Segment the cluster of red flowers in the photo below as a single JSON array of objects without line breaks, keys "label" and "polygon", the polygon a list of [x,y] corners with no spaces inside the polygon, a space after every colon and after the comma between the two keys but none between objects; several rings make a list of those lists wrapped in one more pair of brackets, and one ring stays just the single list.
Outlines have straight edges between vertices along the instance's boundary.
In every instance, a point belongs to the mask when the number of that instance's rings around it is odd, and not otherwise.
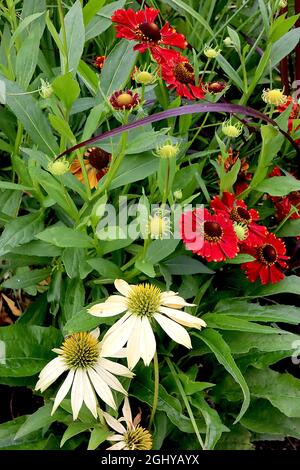
[{"label": "cluster of red flowers", "polygon": [[215,196],[212,200],[210,206],[213,213],[206,209],[202,210],[198,209],[184,213],[180,220],[180,229],[181,237],[187,249],[211,262],[222,262],[236,257],[240,253],[251,255],[254,259],[241,265],[249,280],[254,283],[259,278],[262,284],[275,283],[284,278],[283,269],[287,267],[286,260],[287,260],[285,244],[273,234],[269,233],[266,227],[258,224],[259,215],[256,210],[248,208],[245,202],[236,198],[233,194],[225,192],[221,198]]},{"label": "cluster of red flowers", "polygon": [[[283,197],[276,197],[274,196],[270,198],[274,204],[276,217],[278,223],[287,217],[290,219],[300,219],[300,191],[295,191]],[[272,171],[269,176],[272,177],[284,176],[279,167],[275,167]]]},{"label": "cluster of red flowers", "polygon": [[160,11],[153,8],[144,7],[146,9],[135,12],[133,9],[122,9],[116,10],[112,16],[112,20],[116,25],[116,36],[119,38],[124,38],[138,42],[133,49],[143,53],[148,49],[159,67],[161,76],[171,89],[176,90],[177,94],[190,100],[201,99],[206,95],[199,79],[196,80],[194,70],[188,59],[176,50],[169,48],[174,47],[181,49],[185,49],[188,44],[183,34],[178,33],[167,22],[160,28],[155,22]]},{"label": "cluster of red flowers", "polygon": [[[294,100],[292,96],[288,96],[288,97],[285,103],[280,105],[277,107],[277,111],[280,113],[284,112],[292,103],[290,114],[288,121],[288,131],[292,133],[299,130],[300,126],[298,125],[294,130],[294,121],[295,119],[299,119],[300,113],[300,105]],[[298,139],[294,142],[299,143],[300,143],[300,139]]]}]

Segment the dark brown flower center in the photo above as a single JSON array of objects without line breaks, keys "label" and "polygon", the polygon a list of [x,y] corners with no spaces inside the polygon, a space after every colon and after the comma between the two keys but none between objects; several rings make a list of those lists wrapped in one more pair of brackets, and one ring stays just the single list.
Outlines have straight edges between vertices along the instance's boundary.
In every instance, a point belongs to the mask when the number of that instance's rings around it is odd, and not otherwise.
[{"label": "dark brown flower center", "polygon": [[221,226],[217,223],[215,222],[208,221],[204,222],[204,236],[205,240],[212,242],[216,242],[220,241],[223,235],[223,231]]},{"label": "dark brown flower center", "polygon": [[158,42],[161,38],[161,35],[159,27],[154,23],[150,23],[146,22],[141,24],[140,24],[138,28],[142,34],[141,35],[141,40],[149,40],[154,42]]},{"label": "dark brown flower center", "polygon": [[252,218],[248,210],[242,207],[234,207],[231,212],[231,218],[237,222],[246,224],[248,225],[252,222]]},{"label": "dark brown flower center", "polygon": [[192,66],[188,63],[180,63],[175,66],[174,73],[176,80],[184,84],[194,84],[195,82],[194,70]]},{"label": "dark brown flower center", "polygon": [[259,260],[263,263],[267,265],[272,265],[276,262],[278,257],[277,252],[274,246],[270,244],[265,244],[265,245],[259,248],[258,251]]},{"label": "dark brown flower center", "polygon": [[100,148],[92,147],[86,151],[85,155],[88,159],[90,164],[95,168],[100,171],[104,169],[109,165],[111,158],[111,154]]}]

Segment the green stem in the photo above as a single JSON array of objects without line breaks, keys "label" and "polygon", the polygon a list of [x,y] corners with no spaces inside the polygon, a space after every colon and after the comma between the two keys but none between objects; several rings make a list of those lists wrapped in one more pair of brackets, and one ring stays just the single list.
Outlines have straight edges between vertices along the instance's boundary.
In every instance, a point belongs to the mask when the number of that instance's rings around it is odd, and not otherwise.
[{"label": "green stem", "polygon": [[69,71],[68,52],[67,38],[65,26],[63,9],[61,0],[57,0],[59,17],[61,26],[61,30],[62,34],[64,48],[63,55],[64,60],[62,66],[62,73],[65,74]]},{"label": "green stem", "polygon": [[205,450],[205,447],[197,426],[191,407],[182,385],[179,379],[178,378],[176,370],[171,361],[167,356],[166,360],[174,379],[180,394],[182,398],[190,418],[193,427],[199,443],[202,449]]},{"label": "green stem", "polygon": [[149,429],[152,427],[153,421],[156,413],[158,400],[159,390],[159,367],[157,354],[155,351],[154,360],[154,392],[152,410],[149,423]]},{"label": "green stem", "polygon": [[78,152],[77,155],[78,160],[79,160],[82,173],[84,180],[87,196],[90,201],[91,198],[91,190],[87,172],[84,162],[84,158],[81,152]]}]

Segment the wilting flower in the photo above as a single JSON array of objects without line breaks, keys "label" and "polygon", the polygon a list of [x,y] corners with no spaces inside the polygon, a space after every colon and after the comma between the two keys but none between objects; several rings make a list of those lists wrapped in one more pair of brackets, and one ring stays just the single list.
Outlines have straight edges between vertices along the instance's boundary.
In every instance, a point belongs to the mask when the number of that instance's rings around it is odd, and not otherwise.
[{"label": "wilting flower", "polygon": [[128,90],[124,91],[120,90],[119,91],[115,91],[111,96],[109,100],[113,108],[117,110],[131,110],[139,105],[141,99],[138,93],[133,93],[133,91],[132,90]]},{"label": "wilting flower", "polygon": [[228,192],[224,192],[221,200],[217,195],[212,200],[210,206],[216,213],[221,214],[223,211],[233,221],[235,230],[239,240],[244,242],[251,246],[255,246],[260,245],[267,233],[266,227],[254,223],[259,220],[259,213],[253,209],[248,209],[246,203],[242,200],[236,199],[234,195]]},{"label": "wilting flower", "polygon": [[170,89],[175,89],[177,94],[190,100],[199,99],[203,99],[205,95],[203,88],[199,80],[197,84],[195,82],[195,75],[194,70],[188,59],[177,52],[171,51],[163,55],[155,53],[153,55],[154,59],[161,65],[161,75],[164,81],[168,84]]},{"label": "wilting flower", "polygon": [[239,159],[239,152],[234,152],[231,147],[227,153],[228,155],[223,162],[222,154],[218,156],[218,162],[220,166],[223,165],[226,173],[227,173],[231,170],[238,160],[240,160],[240,169],[238,175],[237,180],[234,186],[235,194],[238,195],[248,188],[249,182],[252,178],[252,174],[248,173],[249,165],[245,158]]},{"label": "wilting flower", "polygon": [[70,167],[70,165],[68,161],[66,159],[62,158],[63,159],[56,160],[49,162],[48,166],[47,168],[49,172],[55,176],[61,176],[69,171]]},{"label": "wilting flower", "polygon": [[214,48],[208,45],[206,45],[203,52],[206,57],[210,59],[214,59],[215,58],[220,54],[221,51],[222,50],[216,47]]},{"label": "wilting flower", "polygon": [[[133,374],[124,366],[106,359],[106,356],[102,350],[102,343],[98,342],[99,332],[98,328],[91,333],[85,332],[75,333],[65,338],[61,348],[52,350],[59,355],[55,359],[51,360],[43,369],[39,375],[39,379],[36,385],[35,389],[42,392],[58,379],[63,373],[68,372],[64,381],[57,392],[52,411],[52,415],[71,389],[71,405],[73,413],[73,420],[77,419],[80,410],[84,402],[96,419],[97,417],[97,401],[96,394],[107,404],[116,410],[116,405],[111,390],[112,389],[116,390],[126,395],[127,393],[115,375],[123,376],[132,378]],[[118,350],[119,354],[115,354],[114,357],[123,357]]]},{"label": "wilting flower", "polygon": [[149,217],[148,228],[148,232],[151,238],[154,239],[160,239],[169,238],[171,231],[171,227],[170,218],[166,213],[164,210],[158,209],[154,214]]},{"label": "wilting flower", "polygon": [[[122,412],[124,417],[118,419],[118,420],[107,413],[103,411],[103,415],[107,423],[117,434],[113,434],[107,437],[107,441],[117,442],[106,450],[151,450],[152,446],[152,436],[149,431],[140,425],[141,417],[141,412],[133,419],[129,401],[125,396]],[[122,424],[123,421],[125,425]]]},{"label": "wilting flower", "polygon": [[112,20],[116,25],[117,37],[136,41],[140,44],[134,45],[134,50],[137,50],[142,53],[149,49],[152,51],[154,49],[160,48],[160,46],[174,46],[183,49],[188,45],[184,36],[184,35],[177,33],[176,30],[167,23],[160,29],[155,21],[160,11],[153,8],[144,7],[146,8],[136,12],[130,8],[126,10],[122,9],[116,10],[112,16]]},{"label": "wilting flower", "polygon": [[288,97],[284,94],[282,90],[278,89],[264,89],[262,94],[262,98],[263,100],[266,104],[278,106],[283,104],[287,102]]},{"label": "wilting flower", "polygon": [[141,357],[147,367],[153,358],[156,350],[156,343],[152,327],[154,320],[159,324],[172,340],[191,349],[191,338],[184,327],[193,327],[199,329],[207,325],[203,320],[192,315],[179,310],[186,306],[193,306],[172,291],[163,292],[157,287],[148,283],[133,285],[129,285],[125,280],[117,279],[114,284],[120,295],[111,295],[104,303],[96,304],[87,311],[93,315],[102,318],[114,316],[126,312],[108,331],[103,339],[102,352],[106,355],[113,354],[118,351],[127,343],[127,355],[128,365],[131,370]]},{"label": "wilting flower", "polygon": [[228,258],[233,258],[237,255],[239,250],[238,245],[238,240],[231,220],[225,216],[223,212],[211,215],[207,209],[201,210],[196,209],[183,213],[180,220],[180,229],[181,237],[187,249],[211,262],[213,261],[217,262],[226,260]]},{"label": "wilting flower", "polygon": [[105,59],[106,61],[106,56],[104,55],[100,56],[96,56],[96,57],[93,62],[93,64],[97,69],[101,71],[104,65]]},{"label": "wilting flower", "polygon": [[[100,148],[96,147],[92,147],[87,149],[84,155],[87,158],[84,158],[84,163],[88,178],[90,187],[93,188],[97,187],[99,180],[107,173],[109,168],[109,164],[111,160],[111,154]],[[75,159],[71,165],[70,170],[74,175],[80,182],[84,183],[84,178],[79,160]]]},{"label": "wilting flower", "polygon": [[245,271],[248,278],[252,283],[259,279],[263,285],[270,283],[276,283],[284,278],[284,274],[282,273],[282,269],[288,267],[286,262],[289,258],[286,254],[286,248],[284,242],[273,234],[268,233],[267,235],[259,247],[248,248],[245,252],[255,257],[255,261],[248,262],[241,265],[241,268]]},{"label": "wilting flower", "polygon": [[236,138],[240,136],[243,130],[243,126],[242,123],[237,123],[233,124],[231,119],[224,121],[222,125],[222,130],[223,134],[230,138]]}]

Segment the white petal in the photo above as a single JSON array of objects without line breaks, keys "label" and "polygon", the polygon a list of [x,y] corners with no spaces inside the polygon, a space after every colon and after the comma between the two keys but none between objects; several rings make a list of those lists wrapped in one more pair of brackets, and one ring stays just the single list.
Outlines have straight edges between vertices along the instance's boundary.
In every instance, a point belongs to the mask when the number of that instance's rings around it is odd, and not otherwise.
[{"label": "white petal", "polygon": [[144,362],[145,366],[148,366],[152,360],[154,356],[156,349],[156,342],[154,334],[148,318],[147,317],[143,317],[142,319],[142,323],[141,327],[142,329],[141,340],[141,356]]},{"label": "white petal", "polygon": [[167,334],[176,342],[185,346],[190,349],[192,348],[191,341],[190,337],[186,330],[182,326],[166,317],[158,313],[157,312],[154,316],[155,319],[160,325]]},{"label": "white petal", "polygon": [[125,395],[127,395],[127,392],[117,378],[112,374],[98,365],[96,365],[95,368],[96,371],[110,388],[120,392],[124,394]]},{"label": "white petal", "polygon": [[141,317],[135,316],[133,325],[131,333],[128,340],[127,349],[127,354],[128,368],[133,369],[138,362],[141,356]]},{"label": "white petal", "polygon": [[84,372],[83,375],[83,396],[84,402],[95,418],[97,419],[97,405],[98,403],[95,394],[94,390],[91,385],[89,378],[86,372]]},{"label": "white petal", "polygon": [[84,372],[82,369],[78,368],[75,373],[74,380],[72,387],[71,394],[71,406],[73,413],[73,420],[76,420],[83,403],[84,394],[83,389],[83,376]]},{"label": "white petal", "polygon": [[188,313],[165,307],[160,307],[159,310],[160,312],[165,314],[173,320],[179,323],[184,326],[197,328],[201,330],[201,327],[206,327],[206,323],[201,319]]},{"label": "white petal", "polygon": [[121,434],[124,434],[126,431],[125,427],[116,419],[107,413],[107,412],[103,412],[103,415],[108,425],[114,430]]},{"label": "white petal", "polygon": [[123,296],[127,297],[130,292],[132,288],[125,280],[120,279],[116,279],[114,283],[114,284],[116,288]]},{"label": "white petal", "polygon": [[107,335],[113,333],[117,328],[118,330],[119,326],[123,324],[132,314],[129,312],[126,313],[112,325],[105,335],[106,337]]},{"label": "white petal", "polygon": [[109,357],[113,354],[121,350],[128,340],[131,334],[133,327],[135,323],[136,317],[131,314],[126,321],[120,324],[118,328],[112,327],[114,331],[109,330],[104,337],[101,346],[101,357]]},{"label": "white petal", "polygon": [[88,311],[91,315],[101,317],[109,317],[117,315],[124,312],[127,308],[126,304],[125,303],[121,304],[117,303],[104,302],[104,303],[97,304],[88,309]]},{"label": "white petal", "polygon": [[96,339],[98,339],[100,335],[100,330],[98,326],[97,328],[96,328],[89,333]]},{"label": "white petal", "polygon": [[109,436],[105,439],[109,441],[116,442],[122,441],[124,440],[124,436],[120,434],[116,434]]},{"label": "white petal", "polygon": [[127,350],[126,348],[122,348],[121,350],[115,353],[110,356],[112,358],[127,358]]},{"label": "white petal", "polygon": [[54,382],[55,382],[60,375],[68,369],[68,367],[63,361],[60,357],[54,359],[49,363],[45,367],[41,372],[39,376],[39,379],[35,387],[36,390],[40,390],[42,392],[47,388]]},{"label": "white petal", "polygon": [[110,406],[115,409],[116,409],[116,405],[111,391],[109,387],[96,371],[92,369],[88,369],[88,373],[91,381],[94,387],[96,392],[101,399]]},{"label": "white petal", "polygon": [[52,410],[51,415],[53,415],[60,404],[68,393],[71,387],[73,381],[74,375],[74,370],[70,370],[66,378],[61,386],[58,391],[55,398],[54,404]]},{"label": "white petal", "polygon": [[195,304],[191,304],[187,302],[181,297],[177,295],[173,294],[169,294],[168,292],[165,292],[161,294],[161,301],[162,305],[165,305],[171,307],[178,308],[176,307],[181,308],[185,306],[195,306]]},{"label": "white petal", "polygon": [[105,450],[121,450],[125,449],[126,445],[127,444],[123,441],[121,441],[108,448]]},{"label": "white petal", "polygon": [[117,303],[127,305],[127,300],[124,296],[116,294],[112,294],[114,295],[109,296],[105,302],[106,303],[113,303],[111,304]]},{"label": "white petal", "polygon": [[132,422],[132,415],[129,401],[127,397],[125,397],[123,406],[122,411],[123,415],[127,422],[133,423]]},{"label": "white petal", "polygon": [[123,376],[131,378],[135,375],[128,369],[128,368],[123,365],[109,360],[105,358],[102,358],[98,360],[98,364],[105,369],[115,375]]}]

